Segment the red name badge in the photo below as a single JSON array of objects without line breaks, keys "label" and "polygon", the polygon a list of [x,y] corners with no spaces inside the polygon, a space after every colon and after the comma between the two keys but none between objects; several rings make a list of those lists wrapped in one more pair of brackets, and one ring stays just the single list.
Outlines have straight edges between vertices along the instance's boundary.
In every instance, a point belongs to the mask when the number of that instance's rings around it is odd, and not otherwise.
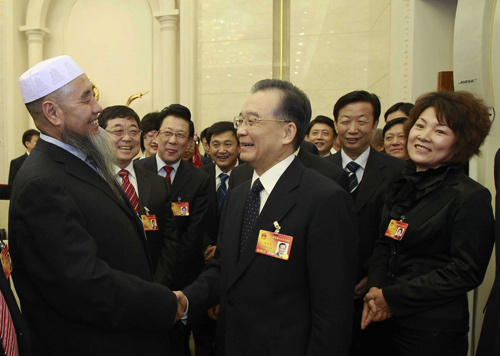
[{"label": "red name badge", "polygon": [[260,230],[256,248],[255,252],[261,254],[285,260],[289,259],[291,249],[293,240],[293,237],[273,232],[262,230]]},{"label": "red name badge", "polygon": [[5,245],[1,253],[0,254],[0,258],[5,275],[8,280],[11,273],[12,273],[13,267],[11,258],[9,250],[7,245]]},{"label": "red name badge", "polygon": [[398,241],[402,240],[403,237],[408,227],[408,224],[401,221],[399,221],[392,219],[390,222],[388,227],[385,233],[385,236],[394,239]]},{"label": "red name badge", "polygon": [[144,227],[145,231],[155,231],[159,230],[158,223],[156,216],[157,215],[141,215],[141,217]]},{"label": "red name badge", "polygon": [[189,202],[180,202],[174,203],[173,201],[172,205],[172,209],[174,217],[175,216],[189,216]]}]

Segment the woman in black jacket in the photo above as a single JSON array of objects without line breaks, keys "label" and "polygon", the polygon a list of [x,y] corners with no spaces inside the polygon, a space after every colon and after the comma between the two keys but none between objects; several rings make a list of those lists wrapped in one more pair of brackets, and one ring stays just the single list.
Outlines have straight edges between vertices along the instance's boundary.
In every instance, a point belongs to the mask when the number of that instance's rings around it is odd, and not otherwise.
[{"label": "woman in black jacket", "polygon": [[384,207],[381,233],[371,259],[369,271],[369,292],[365,297],[365,305],[362,321],[362,328],[366,328],[370,322],[390,319],[393,344],[397,355],[467,355],[469,320],[467,293],[481,284],[491,254],[493,243],[493,216],[489,191],[464,173],[463,165],[475,154],[479,154],[479,148],[487,135],[491,125],[486,106],[478,99],[468,92],[433,92],[420,97],[412,110],[407,131],[407,146],[410,159],[400,175],[395,178]]}]

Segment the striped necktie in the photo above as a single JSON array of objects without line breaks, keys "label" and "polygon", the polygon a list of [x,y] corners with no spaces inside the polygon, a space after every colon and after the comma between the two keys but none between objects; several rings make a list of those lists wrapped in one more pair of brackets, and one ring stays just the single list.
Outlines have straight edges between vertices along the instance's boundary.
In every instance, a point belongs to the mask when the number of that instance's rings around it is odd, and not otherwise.
[{"label": "striped necktie", "polygon": [[346,170],[349,174],[348,176],[349,192],[352,193],[357,187],[359,183],[356,175],[356,171],[361,167],[360,165],[353,161],[350,161],[346,166]]},{"label": "striped necktie", "polygon": [[[6,302],[4,298],[2,293],[0,291],[0,326],[1,342],[6,356],[18,356],[19,354],[16,333],[12,318]],[[4,278],[1,275],[0,278]]]},{"label": "striped necktie", "polygon": [[129,173],[127,170],[123,169],[119,171],[119,175],[122,179],[122,186],[136,213],[140,212],[139,211],[139,200],[135,190],[128,177]]},{"label": "striped necktie", "polygon": [[226,194],[226,181],[229,177],[230,176],[225,173],[221,173],[219,176],[221,183],[216,193],[217,198],[218,210],[220,211],[221,208],[223,204]]}]

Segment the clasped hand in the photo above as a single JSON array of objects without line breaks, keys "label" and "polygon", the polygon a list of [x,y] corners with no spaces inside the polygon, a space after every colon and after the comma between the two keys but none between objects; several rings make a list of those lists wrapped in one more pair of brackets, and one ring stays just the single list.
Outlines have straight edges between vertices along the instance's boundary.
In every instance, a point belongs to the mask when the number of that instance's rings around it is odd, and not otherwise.
[{"label": "clasped hand", "polygon": [[376,287],[372,287],[369,291],[364,298],[364,306],[362,316],[361,325],[361,329],[365,329],[372,321],[376,322],[385,320],[391,317],[392,315],[391,311],[384,297],[382,290]]},{"label": "clasped hand", "polygon": [[177,301],[177,311],[175,321],[176,322],[182,318],[183,317],[187,307],[187,300],[183,292],[181,291],[174,291],[172,292],[176,295]]}]

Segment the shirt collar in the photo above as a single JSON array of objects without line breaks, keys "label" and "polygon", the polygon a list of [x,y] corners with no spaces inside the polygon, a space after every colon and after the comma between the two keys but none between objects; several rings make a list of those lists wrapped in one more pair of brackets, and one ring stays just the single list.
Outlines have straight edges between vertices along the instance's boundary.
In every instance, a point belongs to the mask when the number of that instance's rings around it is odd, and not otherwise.
[{"label": "shirt collar", "polygon": [[87,163],[86,158],[87,160],[87,156],[82,152],[78,150],[74,147],[59,140],[50,136],[40,133],[40,138],[47,142],[51,143],[57,146],[74,155],[83,161]]},{"label": "shirt collar", "polygon": [[[129,176],[136,178],[135,171],[133,164],[133,161],[131,161],[128,166],[123,169],[128,170]],[[121,168],[115,165],[114,164],[115,169],[115,173],[118,174],[121,169]]]},{"label": "shirt collar", "polygon": [[[365,169],[369,155],[370,151],[370,145],[358,158],[354,160],[355,163],[360,164],[361,168]],[[349,156],[345,153],[343,149],[341,149],[342,165],[344,169],[349,162],[353,161]]]},{"label": "shirt collar", "polygon": [[252,185],[258,177],[262,185],[267,193],[270,195],[274,187],[281,176],[292,162],[295,158],[295,154],[291,153],[288,157],[276,164],[265,172],[259,177],[255,170],[254,171],[251,183]]},{"label": "shirt collar", "polygon": [[177,172],[180,162],[182,158],[177,161],[177,162],[171,165],[166,163],[159,157],[158,153],[156,153],[155,156],[156,157],[157,169],[158,172],[166,165],[173,167],[174,171]]}]

